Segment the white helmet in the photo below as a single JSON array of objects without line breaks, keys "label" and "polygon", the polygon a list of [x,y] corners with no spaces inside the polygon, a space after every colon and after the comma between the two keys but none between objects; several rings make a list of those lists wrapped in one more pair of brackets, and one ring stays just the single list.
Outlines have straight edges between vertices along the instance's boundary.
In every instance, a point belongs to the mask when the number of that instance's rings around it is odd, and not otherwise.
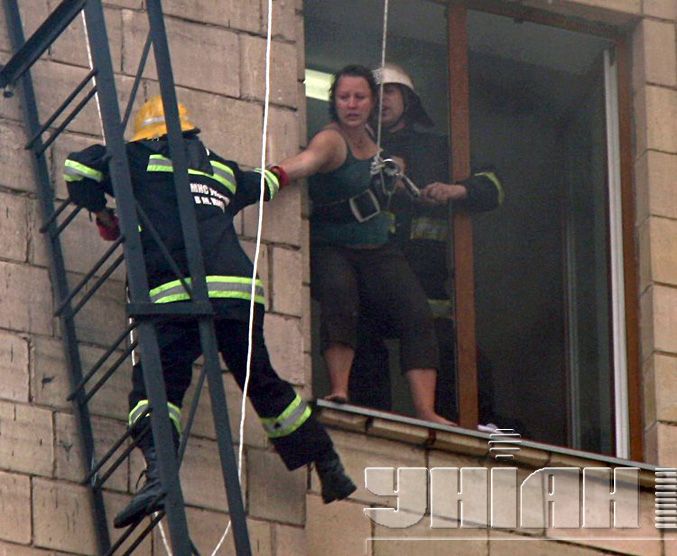
[{"label": "white helmet", "polygon": [[406,73],[404,69],[397,65],[392,63],[386,63],[383,67],[373,70],[373,74],[377,84],[398,84],[404,86],[411,92],[409,102],[405,104],[406,116],[413,123],[417,123],[425,127],[433,127],[434,123],[430,118],[423,107],[420,98],[416,92],[411,77]]}]

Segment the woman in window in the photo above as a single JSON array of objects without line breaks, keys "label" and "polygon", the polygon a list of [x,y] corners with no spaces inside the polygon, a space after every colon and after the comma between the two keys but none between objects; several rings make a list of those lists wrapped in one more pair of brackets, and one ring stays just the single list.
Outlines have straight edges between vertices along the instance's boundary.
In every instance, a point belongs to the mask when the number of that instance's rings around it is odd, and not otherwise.
[{"label": "woman in window", "polygon": [[372,161],[379,151],[366,126],[376,105],[377,87],[370,69],[357,65],[348,65],[336,73],[330,92],[329,112],[332,121],[315,136],[304,151],[283,161],[279,166],[292,180],[310,176],[309,193],[314,206],[311,221],[311,264],[313,295],[320,303],[322,315],[321,327],[322,349],[329,373],[331,392],[326,399],[341,403],[348,401],[348,382],[355,351],[359,311],[367,311],[400,340],[401,368],[407,377],[417,417],[438,423],[453,424],[435,412],[435,386],[437,378],[438,352],[432,316],[423,290],[398,248],[388,241],[390,218],[386,211],[389,195],[382,176],[372,177]]}]

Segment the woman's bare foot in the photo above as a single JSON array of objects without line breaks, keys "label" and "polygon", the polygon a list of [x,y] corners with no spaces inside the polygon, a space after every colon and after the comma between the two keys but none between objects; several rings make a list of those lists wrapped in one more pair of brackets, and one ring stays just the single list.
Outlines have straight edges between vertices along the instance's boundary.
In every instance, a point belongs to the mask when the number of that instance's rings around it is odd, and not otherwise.
[{"label": "woman's bare foot", "polygon": [[324,400],[339,404],[344,404],[348,402],[348,398],[347,394],[343,393],[331,393],[324,397]]},{"label": "woman's bare foot", "polygon": [[418,413],[417,416],[419,419],[439,424],[450,426],[458,426],[458,424],[445,418],[442,416],[434,412],[426,412],[424,413]]}]

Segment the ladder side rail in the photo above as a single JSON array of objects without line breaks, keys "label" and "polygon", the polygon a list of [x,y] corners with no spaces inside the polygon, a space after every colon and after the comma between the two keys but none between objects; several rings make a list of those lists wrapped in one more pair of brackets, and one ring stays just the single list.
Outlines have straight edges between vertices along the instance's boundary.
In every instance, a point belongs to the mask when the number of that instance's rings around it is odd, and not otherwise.
[{"label": "ladder side rail", "polygon": [[[126,239],[125,244],[129,293],[131,302],[149,303],[150,299],[144,257],[141,244],[131,184],[131,178],[121,124],[118,102],[103,10],[101,2],[89,0],[85,8],[85,16],[88,29],[88,36],[93,62],[98,71],[97,86],[106,145],[110,156],[109,169],[119,215],[121,230]],[[143,375],[149,400],[152,407],[151,424],[155,446],[158,456],[158,468],[161,482],[166,493],[165,508],[173,551],[177,556],[190,555],[190,544],[183,497],[180,487],[177,463],[173,447],[171,426],[167,405],[167,400],[156,330],[153,323],[144,319],[137,326],[143,369]]]},{"label": "ladder side rail", "polygon": [[[60,35],[72,21],[81,11],[87,0],[63,0],[39,27],[28,40],[23,40],[18,48],[14,48],[14,55],[6,65],[0,71],[0,87],[12,87],[39,58]],[[6,11],[11,10],[17,13],[17,19],[13,18],[14,23],[21,21],[17,0],[5,0]]]},{"label": "ladder side rail", "polygon": [[[47,242],[52,287],[58,302],[68,296],[68,285],[62,248],[58,237],[54,232],[55,225],[53,219],[48,227]],[[60,320],[62,328],[62,339],[66,364],[70,370],[69,377],[71,386],[75,386],[82,378],[82,363],[78,347],[77,337],[74,320],[65,314]],[[44,152],[33,157],[34,174],[37,178],[37,190],[41,215],[43,222],[49,221],[54,211],[53,191]],[[83,467],[88,470],[95,460],[95,450],[94,437],[88,408],[75,402],[73,409],[76,418],[82,450]],[[107,526],[106,512],[102,492],[96,489],[88,490],[94,513],[94,524],[97,547],[101,555],[110,548],[110,538]],[[37,104],[31,77],[30,72],[23,74],[20,83],[20,92],[22,100],[25,125],[29,133],[34,133],[40,128]],[[13,51],[20,50],[24,43],[23,27],[16,0],[3,0],[3,5]]]},{"label": "ladder side rail", "polygon": [[[189,186],[188,168],[179,118],[178,107],[170,55],[160,0],[148,0],[147,8],[160,89],[165,112],[171,158],[174,166],[173,175],[184,240],[195,300],[199,302],[208,299],[207,288],[193,199]],[[223,476],[233,527],[235,546],[238,556],[251,555],[251,550],[233,446],[225,393],[219,359],[213,316],[199,318],[198,323],[205,368],[207,376]]]}]

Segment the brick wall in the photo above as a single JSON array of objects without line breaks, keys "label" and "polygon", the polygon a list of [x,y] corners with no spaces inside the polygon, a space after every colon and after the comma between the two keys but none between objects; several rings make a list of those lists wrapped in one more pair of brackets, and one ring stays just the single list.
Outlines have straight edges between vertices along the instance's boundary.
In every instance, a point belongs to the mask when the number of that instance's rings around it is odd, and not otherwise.
[{"label": "brick wall", "polygon": [[[0,235],[3,239],[0,264],[0,464],[0,554],[95,554],[96,546],[87,489],[79,484],[84,474],[75,418],[66,397],[70,390],[57,318],[52,318],[53,306],[46,243],[38,232],[40,221],[30,156],[23,148],[26,138],[18,95],[0,102],[0,204]],[[220,154],[247,167],[259,166],[263,117],[263,84],[267,1],[164,0],[163,4],[179,99],[187,105],[207,144]],[[302,217],[302,189],[297,187],[283,191],[265,210],[259,273],[265,284],[269,310],[266,326],[273,361],[280,374],[309,396],[309,341],[304,282],[307,227]],[[265,555],[299,553],[305,518],[306,470],[288,474],[275,454],[248,403],[242,484],[254,554]],[[200,552],[211,553],[227,524],[228,516],[207,392],[203,393],[181,476],[189,523]],[[295,152],[304,134],[298,116],[299,80],[303,72],[298,35],[302,27],[298,1],[275,0],[271,103],[267,155],[271,163]],[[32,70],[41,115],[49,115],[89,71],[82,21],[79,16]],[[149,26],[143,0],[106,1],[105,12],[120,104],[125,109]],[[85,369],[90,368],[124,326],[124,269],[119,269],[76,321]],[[91,410],[99,455],[125,431],[130,368],[126,364],[94,399]],[[78,281],[106,249],[86,214],[79,215],[64,235],[64,256],[72,285]],[[67,195],[60,175],[66,154],[99,140],[100,128],[96,106],[92,102],[48,152],[49,167],[59,199]],[[104,498],[110,517],[125,505],[133,491],[143,461],[137,453],[108,480]],[[59,0],[34,0],[19,3],[28,37]],[[258,207],[251,207],[238,218],[237,225],[247,253],[254,255]],[[241,395],[230,374],[224,377],[237,443]],[[154,60],[151,54],[135,107],[158,91]],[[135,553],[165,554],[160,531],[156,531]],[[0,9],[0,64],[9,59],[9,42],[3,13]],[[234,553],[231,533],[222,554]]]},{"label": "brick wall", "polygon": [[677,4],[669,1],[644,0],[642,7],[643,18],[633,33],[633,68],[632,81],[635,127],[635,188],[637,196],[636,227],[639,245],[640,303],[642,326],[641,356],[644,391],[645,452],[647,460],[665,466],[677,466],[677,177],[677,59]]}]

